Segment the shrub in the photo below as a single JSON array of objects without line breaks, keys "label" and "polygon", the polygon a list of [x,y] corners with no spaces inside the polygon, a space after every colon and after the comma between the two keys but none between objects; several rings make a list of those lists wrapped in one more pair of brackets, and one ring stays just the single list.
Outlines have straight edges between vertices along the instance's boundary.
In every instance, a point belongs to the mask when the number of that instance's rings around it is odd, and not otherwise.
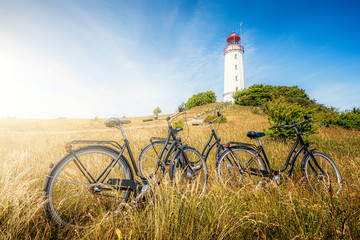
[{"label": "shrub", "polygon": [[256,84],[249,87],[248,89],[236,92],[233,96],[234,100],[235,100],[235,104],[249,106],[261,106],[266,103],[273,100],[277,99],[280,97],[284,97],[288,102],[293,103],[297,103],[303,106],[315,104],[315,101],[309,99],[308,95],[304,92],[306,91],[295,86],[290,87],[286,86],[275,86],[259,84]]},{"label": "shrub", "polygon": [[157,114],[159,114],[163,111],[157,106],[153,111],[154,115],[157,116],[159,115]]},{"label": "shrub", "polygon": [[339,125],[343,127],[351,129],[355,129],[360,130],[360,113],[358,112],[352,111],[354,112],[348,112],[340,114],[339,119]]},{"label": "shrub", "polygon": [[[313,110],[302,106],[296,103],[291,104],[287,102],[283,97],[278,100],[267,103],[268,117],[268,121],[271,126],[284,124],[286,125],[290,125],[294,123],[302,120],[304,114],[311,116],[313,112]],[[265,132],[274,138],[279,138],[283,140],[294,139],[296,136],[293,128],[270,128]],[[311,121],[307,121],[297,126],[298,131],[302,133],[302,134],[306,136],[316,132],[316,129]]]},{"label": "shrub", "polygon": [[182,120],[178,120],[180,121],[177,121],[173,123],[173,127],[174,129],[178,128],[182,128],[184,126],[184,122]]},{"label": "shrub", "polygon": [[270,101],[275,98],[274,90],[274,86],[258,84],[255,84],[244,90],[236,92],[233,96],[234,100],[235,100],[235,104],[249,106],[260,106],[269,101]]},{"label": "shrub", "polygon": [[188,109],[194,108],[194,107],[203,105],[216,102],[216,96],[214,92],[212,91],[209,91],[200,93],[194,95],[190,98],[188,100],[185,104],[185,107]]},{"label": "shrub", "polygon": [[[297,121],[297,117],[301,118],[302,113],[312,113],[313,119],[317,121],[319,125],[327,127],[332,126],[341,126],[345,128],[360,130],[360,108],[354,108],[350,111],[339,114],[338,110],[332,107],[327,107],[321,104],[317,104],[315,100],[311,100],[304,90],[294,86],[290,87],[286,86],[274,86],[268,85],[256,84],[249,87],[248,89],[236,92],[233,96],[236,104],[240,105],[251,106],[251,111],[256,114],[258,113],[258,107],[263,110],[264,113],[268,115],[269,122],[277,122],[276,125],[283,123],[280,121],[292,120],[288,122],[283,122],[286,124],[290,124]],[[289,129],[287,130],[269,130],[270,135],[274,137],[278,136],[285,139],[289,138],[288,132],[293,130]],[[283,110],[278,110],[273,107],[279,105],[286,112],[280,112]],[[313,132],[310,127],[309,132],[305,131],[305,135]],[[295,106],[292,111],[291,106]]]},{"label": "shrub", "polygon": [[339,125],[339,114],[335,108],[331,107],[329,108],[319,104],[313,109],[315,110],[315,114],[314,118],[318,121],[320,125],[327,127],[334,125]]}]

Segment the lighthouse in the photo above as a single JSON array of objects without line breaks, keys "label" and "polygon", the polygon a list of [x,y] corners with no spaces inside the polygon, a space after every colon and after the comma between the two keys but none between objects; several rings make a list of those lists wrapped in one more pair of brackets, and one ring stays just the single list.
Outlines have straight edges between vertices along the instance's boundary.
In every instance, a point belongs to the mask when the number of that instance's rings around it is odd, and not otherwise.
[{"label": "lighthouse", "polygon": [[224,51],[224,62],[225,60],[224,67],[224,92],[223,96],[224,98],[224,102],[234,102],[232,95],[237,91],[243,90],[245,87],[244,69],[243,60],[244,49],[242,45],[241,47],[240,37],[233,31],[231,35],[227,39],[227,46]]}]

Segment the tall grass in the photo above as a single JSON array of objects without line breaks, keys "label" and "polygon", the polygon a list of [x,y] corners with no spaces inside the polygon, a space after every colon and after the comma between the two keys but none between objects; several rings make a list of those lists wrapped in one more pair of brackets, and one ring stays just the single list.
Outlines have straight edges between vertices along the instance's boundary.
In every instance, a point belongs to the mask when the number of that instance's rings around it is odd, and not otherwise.
[{"label": "tall grass", "polygon": [[[311,193],[307,185],[303,183],[299,162],[294,169],[299,173],[281,183],[280,187],[269,183],[261,188],[250,187],[241,189],[238,193],[234,194],[228,192],[216,182],[214,153],[209,157],[208,166],[211,180],[206,193],[200,199],[190,193],[180,194],[166,179],[149,194],[137,209],[130,205],[122,212],[91,230],[76,230],[65,228],[57,228],[45,218],[42,208],[42,185],[50,164],[65,154],[64,144],[75,139],[96,139],[121,141],[120,131],[106,129],[102,124],[103,120],[74,120],[70,119],[40,120],[0,119],[0,239],[44,239],[55,238],[114,239],[231,239],[235,238],[246,239],[250,238],[273,239],[360,239],[360,131],[337,128],[320,128],[318,134],[312,136],[308,139],[313,147],[328,154],[335,162],[340,170],[344,180],[344,190],[340,196],[333,196],[331,190],[326,197],[321,198]],[[215,127],[223,142],[236,141],[253,142],[246,137],[246,132],[251,130],[260,131],[269,126],[266,116],[254,114],[248,107],[232,107],[224,112],[227,122]],[[134,118],[132,124],[126,126],[125,130],[135,156],[139,155],[141,148],[145,146],[151,136],[166,136],[167,127],[145,128],[151,125],[162,125],[166,122],[141,123],[141,118]],[[265,136],[263,143],[273,167],[280,169],[293,142],[268,141]],[[201,150],[211,133],[209,126],[193,126],[189,125],[180,133],[186,143]],[[188,115],[195,116],[196,109]]]}]

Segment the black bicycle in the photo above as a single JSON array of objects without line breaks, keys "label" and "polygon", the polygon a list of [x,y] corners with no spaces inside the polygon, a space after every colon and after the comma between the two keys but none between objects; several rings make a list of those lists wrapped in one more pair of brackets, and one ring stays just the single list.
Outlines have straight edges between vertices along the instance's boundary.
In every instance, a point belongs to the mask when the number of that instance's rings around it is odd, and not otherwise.
[{"label": "black bicycle", "polygon": [[188,184],[183,184],[186,182],[195,185],[192,181],[196,181],[196,185],[201,195],[205,190],[208,179],[208,173],[206,163],[203,157],[195,148],[182,144],[180,136],[177,134],[184,129],[182,128],[173,128],[172,123],[179,115],[187,113],[185,112],[179,112],[172,115],[162,118],[155,117],[155,118],[142,120],[145,122],[157,120],[166,120],[168,124],[168,133],[166,138],[151,137],[149,144],[143,148],[139,156],[138,162],[140,171],[143,177],[155,180],[158,184],[167,169],[169,169],[169,175],[171,180],[184,190],[188,188]]},{"label": "black bicycle", "polygon": [[259,138],[265,136],[265,133],[251,131],[247,133],[248,138],[258,140],[259,145],[248,144],[244,143],[236,143],[232,146],[233,143],[228,143],[228,148],[221,156],[219,162],[219,167],[217,168],[219,181],[231,191],[238,191],[240,187],[251,184],[259,184],[259,178],[266,177],[272,179],[276,182],[280,182],[280,177],[290,165],[290,168],[285,177],[290,177],[293,172],[295,163],[300,154],[304,153],[301,164],[301,167],[312,190],[318,195],[322,195],[332,189],[334,194],[338,194],[342,189],[342,179],[339,170],[331,158],[325,154],[314,149],[309,149],[309,143],[304,141],[296,126],[306,121],[313,120],[309,117],[305,115],[302,121],[289,125],[284,124],[272,127],[275,128],[291,127],[295,130],[297,137],[293,147],[288,156],[284,167],[280,170],[273,170],[267,157],[264,149]]},{"label": "black bicycle", "polygon": [[[122,130],[124,144],[121,146],[117,141],[76,140],[69,142],[65,146],[67,153],[54,164],[51,164],[51,168],[46,176],[43,187],[44,210],[47,216],[59,225],[68,225],[75,227],[87,228],[102,222],[120,211],[131,197],[131,193],[135,193],[138,195],[131,201],[136,204],[150,187],[146,178],[140,175],[130,147],[130,143],[125,134],[122,125],[130,123],[130,120],[120,120],[116,118],[110,118],[104,122],[107,127],[114,127]],[[124,155],[125,150],[130,155],[131,165]],[[73,149],[73,145],[81,145],[78,147]]]}]

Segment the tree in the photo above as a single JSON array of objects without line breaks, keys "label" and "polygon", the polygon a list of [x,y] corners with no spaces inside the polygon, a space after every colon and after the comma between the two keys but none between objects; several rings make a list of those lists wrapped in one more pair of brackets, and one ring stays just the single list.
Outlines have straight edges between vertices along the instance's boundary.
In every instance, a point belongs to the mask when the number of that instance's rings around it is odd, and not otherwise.
[{"label": "tree", "polygon": [[183,112],[183,111],[187,110],[187,109],[186,105],[183,101],[178,107],[177,111],[179,112]]},{"label": "tree", "polygon": [[186,108],[189,109],[194,108],[194,107],[203,105],[216,102],[216,96],[214,92],[212,91],[206,91],[208,92],[203,92],[196,94],[195,94],[190,98],[188,100],[185,104]]},{"label": "tree", "polygon": [[155,116],[159,116],[157,115],[159,114],[163,111],[157,106],[154,110],[153,112]]}]

